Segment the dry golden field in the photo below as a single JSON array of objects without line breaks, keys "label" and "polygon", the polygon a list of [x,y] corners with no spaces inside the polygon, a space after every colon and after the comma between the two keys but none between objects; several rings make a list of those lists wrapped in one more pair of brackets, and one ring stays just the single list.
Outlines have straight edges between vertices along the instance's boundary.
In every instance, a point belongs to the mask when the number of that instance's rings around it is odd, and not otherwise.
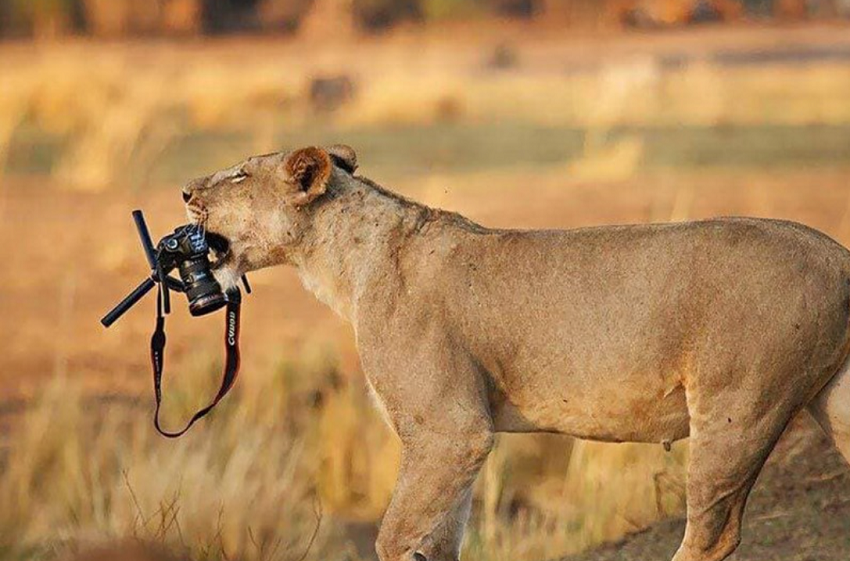
[{"label": "dry golden field", "polygon": [[[372,559],[371,539],[393,487],[397,442],[368,403],[350,329],[303,290],[292,270],[257,272],[243,312],[243,371],[237,388],[220,409],[180,441],[166,441],[153,433],[147,344],[153,324],[152,297],[107,331],[98,318],[146,274],[129,212],[143,207],[155,237],[184,222],[179,183],[254,154],[311,143],[347,142],[358,150],[362,175],[431,205],[456,210],[485,225],[524,228],[561,228],[610,223],[664,221],[738,214],[798,219],[850,245],[850,34],[846,27],[705,30],[654,35],[565,36],[512,25],[469,32],[461,28],[401,33],[352,43],[301,43],[236,39],[185,42],[0,44],[0,241],[5,253],[0,275],[0,559],[51,559],[104,543],[163,543],[180,558],[265,560]],[[573,442],[565,436],[502,436],[477,484],[475,507],[465,547],[468,560],[540,561],[583,550],[683,513],[686,441],[665,453],[661,446]],[[174,425],[208,398],[219,380],[221,317],[191,320],[179,305],[169,321],[165,419]],[[316,79],[349,81],[351,94],[310,95]]]}]

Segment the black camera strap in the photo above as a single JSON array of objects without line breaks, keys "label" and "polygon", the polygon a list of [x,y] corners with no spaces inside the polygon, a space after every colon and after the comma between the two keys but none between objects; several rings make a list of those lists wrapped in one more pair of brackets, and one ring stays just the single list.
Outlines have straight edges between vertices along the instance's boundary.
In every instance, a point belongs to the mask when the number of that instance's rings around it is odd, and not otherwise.
[{"label": "black camera strap", "polygon": [[226,352],[224,369],[221,385],[217,394],[210,404],[196,412],[185,427],[177,432],[168,432],[163,430],[160,425],[159,417],[162,395],[161,384],[164,365],[164,352],[166,344],[165,323],[165,316],[163,312],[163,301],[166,297],[163,293],[162,283],[158,283],[158,288],[156,328],[151,338],[151,356],[156,406],[154,416],[154,425],[157,431],[162,435],[169,438],[176,438],[187,432],[195,422],[207,415],[229,391],[232,387],[238,375],[240,364],[239,337],[240,327],[241,292],[237,286],[227,292],[226,316],[224,341]]}]

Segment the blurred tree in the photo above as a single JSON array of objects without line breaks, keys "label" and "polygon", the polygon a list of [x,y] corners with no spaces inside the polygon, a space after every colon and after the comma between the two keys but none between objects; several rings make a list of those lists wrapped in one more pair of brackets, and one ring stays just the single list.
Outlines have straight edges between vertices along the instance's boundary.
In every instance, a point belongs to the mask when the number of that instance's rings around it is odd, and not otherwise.
[{"label": "blurred tree", "polygon": [[749,15],[766,18],[786,20],[798,20],[810,17],[822,17],[827,18],[850,14],[850,0],[741,0],[745,10]]},{"label": "blurred tree", "polygon": [[482,0],[421,0],[422,11],[426,20],[433,21],[464,18],[481,15],[485,13],[488,7],[486,2]]},{"label": "blurred tree", "polygon": [[354,0],[314,0],[312,6],[305,15],[299,27],[299,36],[309,39],[328,41],[344,41],[350,39],[356,35],[354,8]]},{"label": "blurred tree", "polygon": [[745,10],[741,0],[612,0],[608,5],[606,20],[619,23],[629,27],[648,28],[668,27],[702,23],[732,21],[739,20]]},{"label": "blurred tree", "polygon": [[772,6],[773,0],[742,0],[742,4],[744,5],[744,9],[747,14],[751,16],[762,17],[766,17],[770,15],[772,11]]},{"label": "blurred tree", "polygon": [[236,31],[257,31],[260,27],[260,21],[258,13],[259,0],[202,0],[202,24],[205,31],[211,33],[224,33]]},{"label": "blurred tree", "polygon": [[94,35],[102,37],[119,37],[134,34],[171,33],[185,34],[199,31],[201,22],[201,0],[82,0],[87,25],[90,32]]},{"label": "blurred tree", "polygon": [[784,20],[799,20],[805,18],[807,14],[807,0],[775,0],[773,3],[773,8],[774,16]]},{"label": "blurred tree", "polygon": [[793,20],[820,18],[850,17],[850,0],[0,0],[0,36],[54,37],[72,32],[87,31],[96,36],[111,37],[144,34],[222,33],[259,30],[292,32],[300,28],[303,36],[326,40],[346,39],[357,35],[358,30],[377,31],[408,21],[434,21],[482,17],[491,14],[523,18],[532,17],[561,26],[595,28],[611,24],[644,27],[661,27],[703,22],[734,21],[744,15],[774,19]]},{"label": "blurred tree", "polygon": [[26,34],[39,38],[51,38],[70,33],[75,27],[75,21],[78,22],[78,6],[76,0],[11,0],[7,9],[10,13],[10,25],[18,28]]},{"label": "blurred tree", "polygon": [[537,8],[537,2],[534,0],[488,0],[494,11],[498,14],[511,17],[528,18],[533,16]]},{"label": "blurred tree", "polygon": [[130,31],[132,20],[133,4],[132,0],[83,0],[89,31],[95,35],[103,37],[116,37],[125,35]]},{"label": "blurred tree", "polygon": [[311,7],[312,0],[260,0],[259,5],[257,7],[260,24],[263,30],[271,31],[273,30],[291,32],[295,31],[298,27],[307,10]]},{"label": "blurred tree", "polygon": [[737,0],[696,0],[690,8],[688,16],[688,22],[693,23],[726,22],[739,20],[743,13],[743,5]]},{"label": "blurred tree", "polygon": [[611,3],[603,0],[538,0],[539,4],[537,11],[538,17],[544,21],[564,25],[584,27],[595,27],[601,24]]},{"label": "blurred tree", "polygon": [[200,0],[168,0],[163,3],[160,21],[160,28],[163,32],[171,34],[195,34],[201,30],[201,14],[202,6]]},{"label": "blurred tree", "polygon": [[354,8],[356,21],[359,26],[366,30],[375,31],[385,29],[406,21],[420,21],[422,17],[422,10],[419,0],[354,0]]}]

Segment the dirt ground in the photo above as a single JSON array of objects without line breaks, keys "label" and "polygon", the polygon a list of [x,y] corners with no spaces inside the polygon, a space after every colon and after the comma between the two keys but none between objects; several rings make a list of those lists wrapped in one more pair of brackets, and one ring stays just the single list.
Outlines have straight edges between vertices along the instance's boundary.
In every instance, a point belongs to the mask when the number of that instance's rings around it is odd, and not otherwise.
[{"label": "dirt ground", "polygon": [[[745,520],[742,545],[729,561],[833,561],[846,560],[850,551],[850,468],[809,418],[801,416],[789,428],[766,465],[750,499]],[[672,558],[684,533],[684,520],[676,519],[661,522],[643,532],[633,535],[618,543],[563,560],[570,561],[656,561]]]}]

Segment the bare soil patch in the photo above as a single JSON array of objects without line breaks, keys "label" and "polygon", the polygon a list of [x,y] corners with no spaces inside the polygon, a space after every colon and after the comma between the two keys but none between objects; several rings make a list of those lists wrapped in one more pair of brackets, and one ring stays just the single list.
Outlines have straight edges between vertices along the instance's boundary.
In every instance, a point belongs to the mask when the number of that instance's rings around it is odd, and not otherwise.
[{"label": "bare soil patch", "polygon": [[[850,470],[841,457],[811,420],[801,416],[787,431],[769,460],[750,499],[745,519],[743,543],[729,561],[833,561],[846,560],[850,554]],[[643,532],[632,535],[620,542],[576,556],[568,557],[562,561],[658,561],[672,558],[684,533],[684,519],[662,521]]]}]

